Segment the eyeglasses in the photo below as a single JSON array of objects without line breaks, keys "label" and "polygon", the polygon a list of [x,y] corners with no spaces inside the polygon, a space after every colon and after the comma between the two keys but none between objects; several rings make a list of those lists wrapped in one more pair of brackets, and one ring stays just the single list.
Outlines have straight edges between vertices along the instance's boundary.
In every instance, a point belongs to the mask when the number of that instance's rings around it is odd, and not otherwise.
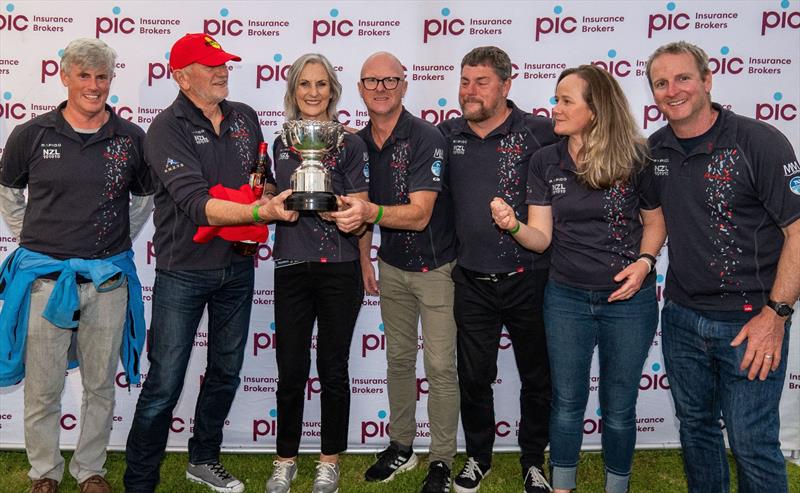
[{"label": "eyeglasses", "polygon": [[399,84],[403,79],[400,77],[386,77],[380,79],[372,77],[369,77],[360,79],[363,86],[366,90],[376,90],[381,82],[386,90],[393,90],[397,88]]}]

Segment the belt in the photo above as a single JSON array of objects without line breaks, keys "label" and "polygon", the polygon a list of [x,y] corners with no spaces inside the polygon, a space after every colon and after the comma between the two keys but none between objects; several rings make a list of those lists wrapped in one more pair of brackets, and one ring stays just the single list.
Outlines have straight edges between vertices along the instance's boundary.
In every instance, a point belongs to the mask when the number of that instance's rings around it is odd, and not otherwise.
[{"label": "belt", "polygon": [[488,281],[496,283],[516,275],[524,272],[525,271],[524,267],[514,271],[502,273],[484,273],[473,271],[466,269],[462,268],[463,272],[473,279],[483,281]]}]

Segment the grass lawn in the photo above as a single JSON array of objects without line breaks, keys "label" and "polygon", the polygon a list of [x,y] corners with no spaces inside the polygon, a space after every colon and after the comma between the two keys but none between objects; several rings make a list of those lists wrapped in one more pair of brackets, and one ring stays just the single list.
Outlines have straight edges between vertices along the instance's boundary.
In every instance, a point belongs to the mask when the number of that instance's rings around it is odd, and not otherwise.
[{"label": "grass lawn", "polygon": [[[659,493],[686,492],[686,485],[682,469],[680,452],[676,450],[637,451],[634,462],[634,472],[631,484],[631,492]],[[365,493],[418,492],[428,466],[424,460],[415,470],[400,475],[390,483],[371,484],[363,481],[363,472],[373,460],[372,455],[344,455],[342,459],[342,470],[341,493]],[[266,475],[271,471],[272,455],[238,454],[225,454],[222,459],[229,471],[245,482],[247,492],[263,492]],[[517,454],[495,454],[492,472],[482,484],[481,493],[498,493],[521,492],[521,474]],[[0,451],[0,493],[23,493],[29,490],[28,466],[25,454],[21,452]],[[183,478],[188,455],[180,453],[172,453],[167,455],[161,470],[161,484],[158,491],[165,493],[199,493],[211,491],[204,487],[190,483]],[[584,453],[581,457],[578,483],[582,492],[603,492],[603,467],[599,453]],[[313,478],[314,455],[301,456],[298,478],[293,484],[292,492],[302,493],[310,491]],[[124,469],[124,454],[110,452],[107,465],[109,470],[108,478],[117,493],[123,492],[122,477]],[[800,466],[787,464],[790,484],[789,493],[800,493]],[[78,491],[76,482],[66,473],[60,492],[69,493]],[[461,455],[456,458],[456,468],[462,466],[465,458]],[[731,491],[737,491],[734,479]],[[70,454],[64,453],[68,461]]]}]

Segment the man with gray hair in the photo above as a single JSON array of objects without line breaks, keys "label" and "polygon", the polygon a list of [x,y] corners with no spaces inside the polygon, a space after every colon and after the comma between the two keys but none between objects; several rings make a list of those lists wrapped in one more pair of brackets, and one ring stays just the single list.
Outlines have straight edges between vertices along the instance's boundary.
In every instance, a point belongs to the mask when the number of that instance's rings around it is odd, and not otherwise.
[{"label": "man with gray hair", "polygon": [[[69,355],[75,347],[83,388],[79,436],[69,469],[83,493],[102,493],[112,491],[105,477],[106,450],[112,425],[117,362],[120,354],[130,383],[138,383],[140,355],[145,335],[141,288],[133,262],[132,241],[150,214],[154,189],[143,153],[144,133],[139,127],[119,118],[106,103],[114,73],[116,53],[102,41],[95,39],[76,39],[65,48],[59,76],[69,96],[58,108],[13,129],[0,164],[0,209],[12,233],[19,238],[20,246],[3,264],[0,297],[4,302],[0,324],[0,346],[12,359],[0,362],[0,386],[13,385],[24,378],[24,424],[26,451],[31,467],[32,493],[56,493],[64,471],[64,461],[59,451],[61,397]],[[25,339],[22,347],[9,344],[12,334]]]},{"label": "man with gray hair", "polygon": [[521,383],[518,439],[525,493],[551,491],[543,472],[544,450],[548,442],[551,389],[543,316],[543,293],[548,276],[549,254],[538,255],[520,246],[511,233],[497,228],[491,219],[490,202],[496,197],[502,198],[514,208],[520,222],[526,222],[528,208],[525,202],[528,164],[532,155],[542,147],[555,141],[551,121],[524,112],[507,98],[511,87],[512,64],[508,55],[499,47],[485,46],[473,49],[462,59],[459,98],[463,116],[440,123],[439,129],[446,138],[449,167],[447,182],[456,206],[454,224],[457,240],[457,264],[453,270],[454,289],[454,314],[457,327],[457,355],[461,418],[466,444],[467,462],[454,481],[456,493],[472,493],[479,490],[481,481],[490,471],[495,433],[495,418],[492,385],[497,375],[497,358],[503,326],[508,331]]},{"label": "man with gray hair", "polygon": [[649,137],[654,178],[669,234],[669,262],[661,321],[663,351],[666,370],[678,420],[689,493],[729,491],[729,468],[720,419],[724,421],[730,447],[737,463],[738,492],[787,492],[787,472],[779,441],[780,425],[779,404],[785,378],[790,319],[800,291],[800,175],[790,142],[775,127],[734,113],[711,100],[712,77],[706,53],[700,47],[681,41],[661,46],[650,56],[646,69],[655,103],[669,123]]}]

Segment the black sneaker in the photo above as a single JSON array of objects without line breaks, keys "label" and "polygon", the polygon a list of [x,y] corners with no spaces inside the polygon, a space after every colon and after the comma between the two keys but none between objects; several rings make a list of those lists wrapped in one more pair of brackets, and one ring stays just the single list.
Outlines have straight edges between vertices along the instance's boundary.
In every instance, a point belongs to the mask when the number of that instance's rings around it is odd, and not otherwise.
[{"label": "black sneaker", "polygon": [[429,464],[428,473],[423,483],[421,493],[449,493],[451,490],[451,472],[448,466],[442,461],[434,461]]},{"label": "black sneaker", "polygon": [[400,451],[398,444],[392,441],[386,449],[380,453],[376,454],[377,460],[365,473],[365,479],[368,481],[376,481],[387,482],[392,480],[396,474],[414,468],[417,463],[417,458],[413,451],[404,452]]},{"label": "black sneaker", "polygon": [[492,468],[488,465],[484,466],[478,463],[473,457],[469,457],[463,468],[454,481],[454,488],[456,493],[473,493],[479,491],[481,480],[488,475]]},{"label": "black sneaker", "polygon": [[530,466],[527,471],[524,477],[524,493],[538,493],[551,492],[553,491],[550,485],[546,479],[542,468],[535,466]]}]

